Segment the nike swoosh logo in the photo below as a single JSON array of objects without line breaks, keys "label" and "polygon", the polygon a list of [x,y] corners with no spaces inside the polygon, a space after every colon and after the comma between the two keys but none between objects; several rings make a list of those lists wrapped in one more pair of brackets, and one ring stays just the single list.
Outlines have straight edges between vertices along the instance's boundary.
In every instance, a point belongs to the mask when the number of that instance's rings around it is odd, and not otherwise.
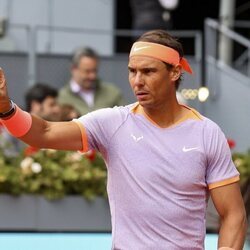
[{"label": "nike swoosh logo", "polygon": [[182,150],[183,152],[187,152],[191,151],[196,150],[199,148],[197,147],[187,148],[184,146]]},{"label": "nike swoosh logo", "polygon": [[142,47],[135,47],[134,50],[135,52],[142,49],[148,48],[150,46],[144,46]]}]

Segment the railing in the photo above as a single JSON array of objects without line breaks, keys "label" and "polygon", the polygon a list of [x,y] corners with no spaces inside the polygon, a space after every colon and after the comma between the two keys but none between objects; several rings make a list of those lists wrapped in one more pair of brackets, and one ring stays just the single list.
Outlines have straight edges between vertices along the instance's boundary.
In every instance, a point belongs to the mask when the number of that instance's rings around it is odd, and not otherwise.
[{"label": "railing", "polygon": [[[233,31],[227,27],[212,19],[206,19],[205,24],[205,58],[212,57],[216,59],[223,60],[223,58],[219,58],[219,54],[217,53],[223,48],[219,47],[218,48],[218,43],[219,39],[223,36],[227,38],[229,42],[230,42],[234,41],[243,46],[246,47],[247,58],[248,60],[246,73],[249,77],[250,75],[250,40],[249,40],[243,36]],[[232,51],[227,51],[225,52],[228,53],[232,53]],[[241,60],[246,60],[246,58],[242,58]],[[236,26],[240,24],[236,22]],[[241,27],[243,24],[241,21]],[[236,67],[237,65],[237,60],[236,62]],[[229,45],[229,50],[230,50],[230,46]],[[224,63],[228,63],[226,62],[224,61]],[[246,23],[249,24],[250,22]]]},{"label": "railing", "polygon": [[[248,58],[248,52],[247,50],[245,51],[235,60],[235,64],[236,68],[240,68],[241,67],[247,62]],[[250,29],[250,21],[242,20],[236,20],[234,23],[234,27],[236,28],[245,29]]]}]

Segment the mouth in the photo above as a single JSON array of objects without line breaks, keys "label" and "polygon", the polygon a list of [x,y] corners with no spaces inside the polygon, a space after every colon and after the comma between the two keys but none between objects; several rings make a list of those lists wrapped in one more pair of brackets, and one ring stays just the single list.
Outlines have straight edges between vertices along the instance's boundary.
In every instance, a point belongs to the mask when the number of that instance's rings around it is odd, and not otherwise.
[{"label": "mouth", "polygon": [[146,98],[147,97],[149,93],[145,91],[136,91],[135,94],[138,100],[142,100]]}]

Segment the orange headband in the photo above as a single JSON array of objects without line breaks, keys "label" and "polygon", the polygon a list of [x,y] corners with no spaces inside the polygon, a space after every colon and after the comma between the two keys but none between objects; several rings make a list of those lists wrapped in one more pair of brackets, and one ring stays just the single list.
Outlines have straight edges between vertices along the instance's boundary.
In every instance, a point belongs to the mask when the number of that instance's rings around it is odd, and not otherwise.
[{"label": "orange headband", "polygon": [[135,42],[132,47],[130,53],[129,57],[131,57],[137,55],[148,56],[165,62],[174,66],[181,65],[183,69],[184,70],[191,74],[193,73],[192,69],[189,64],[187,60],[184,58],[180,58],[179,53],[175,50],[169,47],[160,44],[148,42]]}]

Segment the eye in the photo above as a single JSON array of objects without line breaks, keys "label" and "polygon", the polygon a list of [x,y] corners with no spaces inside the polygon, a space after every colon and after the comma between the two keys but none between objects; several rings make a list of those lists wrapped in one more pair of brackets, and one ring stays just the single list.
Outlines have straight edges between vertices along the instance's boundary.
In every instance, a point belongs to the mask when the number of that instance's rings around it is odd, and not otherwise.
[{"label": "eye", "polygon": [[143,71],[144,74],[148,74],[156,72],[156,70],[152,68],[145,68]]},{"label": "eye", "polygon": [[148,74],[152,71],[149,69],[145,69],[144,72],[146,74]]},{"label": "eye", "polygon": [[136,71],[136,70],[132,68],[128,68],[129,73],[135,73]]}]

